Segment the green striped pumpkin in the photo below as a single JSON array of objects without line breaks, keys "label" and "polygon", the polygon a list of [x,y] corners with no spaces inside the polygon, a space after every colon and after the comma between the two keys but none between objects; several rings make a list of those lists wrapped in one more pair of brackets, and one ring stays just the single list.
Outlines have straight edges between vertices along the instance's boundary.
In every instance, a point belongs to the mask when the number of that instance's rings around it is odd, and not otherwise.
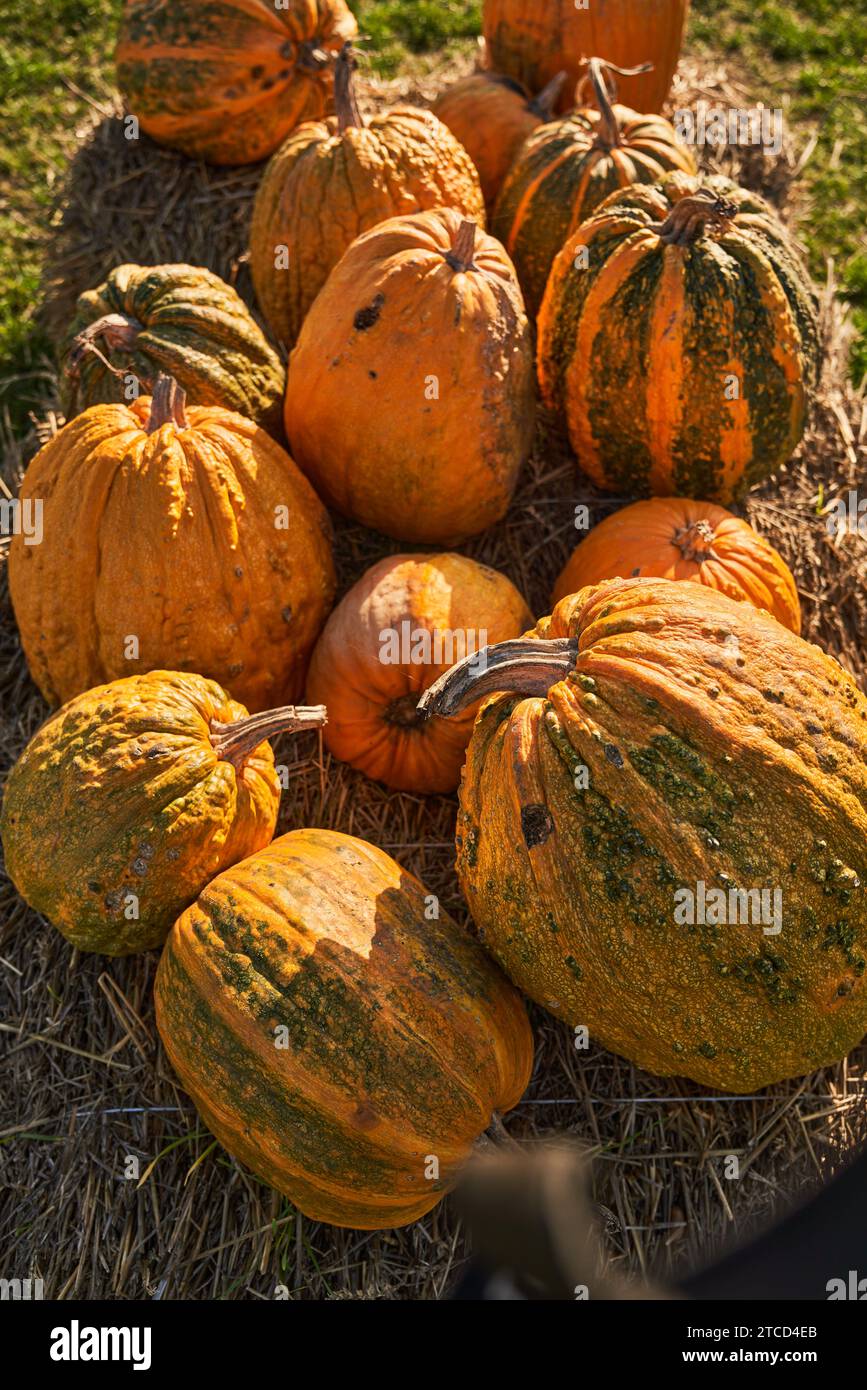
[{"label": "green striped pumpkin", "polygon": [[282,403],[286,370],[236,291],[208,269],[181,264],[148,267],[126,263],[114,269],[103,284],[80,295],[64,353],[63,408],[68,419],[95,404],[130,404],[129,378],[137,378],[142,394],[150,394],[158,373],[171,375],[185,391],[188,404],[229,408],[260,425],[277,438],[282,438]]},{"label": "green striped pumpkin", "polygon": [[686,495],[727,504],[786,463],[802,437],[809,395],[818,377],[818,310],[806,270],[780,222],[764,200],[719,176],[700,181],[673,174],[655,187],[636,186],[614,195],[567,243],[555,262],[539,317],[538,370],[543,400],[562,417],[581,468],[600,488],[629,495]]},{"label": "green striped pumpkin", "polygon": [[492,232],[505,246],[515,265],[529,314],[537,315],[553,261],[567,240],[613,191],[634,183],[652,184],[671,171],[695,172],[694,154],[679,141],[672,126],[660,116],[644,115],[609,101],[605,85],[605,65],[593,59],[589,70],[598,108],[577,109],[564,118],[543,125],[526,140],[512,166],[495,207]]}]

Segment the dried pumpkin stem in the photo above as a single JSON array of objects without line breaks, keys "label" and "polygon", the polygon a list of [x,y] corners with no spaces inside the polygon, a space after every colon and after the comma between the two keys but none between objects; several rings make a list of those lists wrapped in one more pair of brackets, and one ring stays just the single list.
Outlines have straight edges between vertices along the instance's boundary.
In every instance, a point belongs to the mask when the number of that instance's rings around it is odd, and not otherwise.
[{"label": "dried pumpkin stem", "polygon": [[606,148],[614,148],[623,145],[620,127],[612,105],[617,96],[616,84],[610,74],[615,72],[624,76],[638,75],[651,70],[654,64],[646,63],[634,68],[624,68],[596,57],[592,57],[587,60],[587,74],[576,90],[576,95],[581,92],[585,82],[589,79],[601,117],[600,126],[596,138],[597,144]]},{"label": "dried pumpkin stem", "polygon": [[96,344],[99,338],[107,351],[133,352],[139,333],[144,329],[142,323],[133,317],[120,313],[113,313],[102,316],[84,329],[73,339],[66,367],[67,374],[73,377],[78,375],[82,359],[90,353],[100,357],[109,370],[118,375],[124,374],[106,361]]},{"label": "dried pumpkin stem", "polygon": [[475,269],[474,260],[475,241],[477,229],[477,223],[472,220],[463,220],[453,238],[452,248],[450,252],[446,253],[445,259],[448,265],[456,271],[463,272]]},{"label": "dried pumpkin stem", "polygon": [[736,204],[718,196],[709,189],[701,189],[693,196],[685,197],[676,202],[668,216],[662,224],[653,224],[650,229],[658,232],[661,240],[667,244],[685,246],[693,244],[704,232],[706,228],[725,230],[735,218],[738,210]]},{"label": "dried pumpkin stem", "polygon": [[357,62],[350,42],[346,42],[340,52],[336,62],[334,78],[334,96],[339,134],[350,128],[364,128],[365,122],[358,105],[354,87],[354,73],[357,68]]},{"label": "dried pumpkin stem", "polygon": [[422,718],[454,715],[483,696],[495,692],[507,692],[527,696],[545,696],[552,685],[563,679],[575,669],[578,655],[578,638],[547,640],[520,638],[486,647],[460,661],[429,687],[418,702],[417,713]]},{"label": "dried pumpkin stem", "polygon": [[227,723],[213,720],[210,725],[210,741],[219,759],[240,767],[263,742],[282,733],[307,731],[321,727],[327,722],[327,713],[324,705],[310,707],[294,706],[282,707],[252,715],[240,720]]},{"label": "dried pumpkin stem", "polygon": [[717,557],[713,549],[714,529],[707,520],[699,520],[677,530],[672,541],[680,550],[685,560],[701,563]]},{"label": "dried pumpkin stem", "polygon": [[568,75],[565,69],[554,76],[529,104],[529,110],[544,121],[549,121],[552,117]]},{"label": "dried pumpkin stem", "polygon": [[151,434],[157,431],[162,425],[172,422],[179,428],[184,429],[189,426],[185,411],[186,393],[173,377],[159,373],[154,384],[149,417],[146,427],[146,433]]}]

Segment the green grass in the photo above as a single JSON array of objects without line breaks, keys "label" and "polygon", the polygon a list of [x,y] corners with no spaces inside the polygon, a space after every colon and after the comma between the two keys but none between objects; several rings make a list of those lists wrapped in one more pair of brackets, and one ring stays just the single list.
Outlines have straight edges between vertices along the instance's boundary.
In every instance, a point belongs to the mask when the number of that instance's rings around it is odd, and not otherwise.
[{"label": "green grass", "polygon": [[[5,404],[17,426],[39,399],[41,359],[52,352],[36,321],[41,268],[54,198],[76,141],[75,131],[89,116],[87,97],[101,103],[111,91],[113,45],[122,0],[54,0],[49,15],[31,0],[4,0],[0,60],[0,382],[0,411]],[[698,48],[730,58],[748,78],[755,97],[772,106],[788,103],[789,119],[819,130],[819,143],[804,174],[810,203],[802,229],[816,277],[824,278],[826,257],[832,254],[861,332],[852,362],[857,380],[867,373],[867,247],[863,241],[867,209],[867,82],[864,77],[867,19],[862,0],[801,0],[797,6],[777,0],[695,0],[689,40]],[[471,44],[480,28],[481,0],[353,0],[372,70],[391,78],[407,60],[423,68],[442,50]]]}]

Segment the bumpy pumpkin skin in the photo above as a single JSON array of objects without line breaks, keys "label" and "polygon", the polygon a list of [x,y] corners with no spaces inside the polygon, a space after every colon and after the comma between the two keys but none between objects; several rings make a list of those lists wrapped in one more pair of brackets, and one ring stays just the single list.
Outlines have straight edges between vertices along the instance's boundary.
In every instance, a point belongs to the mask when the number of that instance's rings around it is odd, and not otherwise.
[{"label": "bumpy pumpkin skin", "polygon": [[363,524],[404,541],[453,545],[493,524],[505,514],[534,434],[533,352],[529,326],[511,263],[496,240],[479,231],[476,236],[472,267],[458,270],[451,264],[462,218],[450,209],[390,219],[356,240],[332,273],[308,315],[290,362],[284,420],[293,455],[327,503]]},{"label": "bumpy pumpkin skin", "polygon": [[543,92],[535,99],[518,83],[493,72],[479,71],[459,80],[440,93],[431,110],[448,128],[469,154],[478,172],[486,207],[492,210],[505,179],[523,142],[543,123],[551,119],[561,84],[547,97]]},{"label": "bumpy pumpkin skin", "polygon": [[279,9],[267,0],[126,0],[116,58],[118,85],[143,131],[158,143],[221,166],[253,163],[270,155],[297,124],[322,117],[330,109],[332,90],[331,63],[326,59],[357,33],[356,21],[343,0],[287,0]]},{"label": "bumpy pumpkin skin", "polygon": [[[129,398],[123,376],[134,375],[148,394],[159,371],[170,374],[185,391],[190,405],[219,405],[244,415],[278,438],[282,436],[282,402],[285,389],[285,369],[237,293],[221,279],[204,268],[181,265],[146,267],[129,264],[117,267],[103,284],[79,297],[64,354],[65,361],[63,407],[68,420],[88,406],[101,403],[122,403]],[[91,339],[98,352],[78,345],[108,316],[113,316],[103,331]]]},{"label": "bumpy pumpkin skin", "polygon": [[622,144],[614,148],[603,136],[604,118],[593,108],[584,108],[539,128],[525,142],[511,168],[496,205],[491,227],[514,261],[529,313],[537,316],[553,263],[567,241],[613,192],[632,184],[653,184],[670,171],[696,172],[693,152],[679,141],[672,126],[659,116],[648,116],[615,104],[612,110]]},{"label": "bumpy pumpkin skin", "polygon": [[[160,946],[176,918],[218,872],[270,843],[281,797],[269,743],[262,743],[238,766],[220,757],[209,740],[213,721],[232,723],[248,714],[215,683],[192,674],[156,670],[97,687],[65,704],[33,737],[9,775],[0,820],[7,871],[23,897],[80,949],[119,956]],[[130,893],[138,900],[138,918],[128,919]]]},{"label": "bumpy pumpkin skin", "polygon": [[[527,1085],[532,1063],[532,1038],[523,1003],[475,941],[443,913],[428,921],[425,888],[383,852],[356,838],[324,830],[300,830],[284,836],[214,880],[173,928],[161,958],[155,986],[157,1025],[169,1059],[208,1127],[231,1153],[313,1219],[364,1230],[403,1226],[430,1211],[449,1188],[494,1111],[515,1106]],[[425,1177],[430,1155],[439,1159],[438,1178]],[[278,1028],[287,1030],[288,1047],[275,1046]]]},{"label": "bumpy pumpkin skin", "polygon": [[[785,464],[802,437],[809,396],[818,377],[818,310],[806,270],[775,214],[761,198],[717,176],[700,183],[674,174],[657,187],[633,187],[613,196],[565,245],[552,270],[538,322],[538,372],[543,400],[564,418],[574,452],[583,470],[603,489],[633,495],[683,495],[727,504]],[[710,221],[690,244],[668,243],[659,231],[693,205],[700,194],[712,213],[715,197],[736,212],[716,226]],[[574,267],[586,253],[587,269]]]},{"label": "bumpy pumpkin skin", "polygon": [[[263,431],[239,415],[216,407],[190,407],[185,427],[169,421],[147,434],[151,398],[142,397],[130,406],[96,405],[81,413],[44,446],[29,465],[20,497],[43,499],[43,542],[32,547],[14,536],[8,558],[11,595],[30,672],[48,702],[54,705],[105,681],[153,669],[192,670],[217,680],[252,711],[291,703],[301,692],[310,652],[333,601],[335,582],[328,516],[315,494],[286,453]],[[129,639],[138,638],[137,655]]]},{"label": "bumpy pumpkin skin", "polygon": [[[250,235],[251,271],[259,305],[273,334],[290,348],[295,345],[303,320],[330,273],[357,236],[393,216],[437,207],[452,207],[484,225],[484,203],[477,173],[469,156],[445,125],[429,111],[401,104],[361,124],[339,128],[337,119],[303,124],[286,141],[268,164],[254,203]],[[284,268],[275,267],[276,247],[288,247],[288,262]]]},{"label": "bumpy pumpkin skin", "polygon": [[779,552],[745,521],[714,504],[687,498],[652,498],[629,505],[598,523],[578,545],[555,583],[551,602],[555,605],[566,596],[611,578],[644,577],[691,581],[709,586],[735,600],[744,600],[766,611],[798,635],[802,621],[795,579]]},{"label": "bumpy pumpkin skin", "polygon": [[[392,788],[419,793],[445,793],[456,789],[478,705],[473,706],[456,717],[422,722],[415,713],[420,694],[466,652],[517,636],[532,626],[533,618],[521,594],[503,574],[463,556],[448,553],[389,557],[372,566],[334,609],[315,648],[308,675],[307,692],[311,702],[328,706],[329,720],[323,737],[333,755]],[[382,634],[403,636],[408,660],[382,661],[383,654],[392,655]],[[424,633],[440,634],[440,650],[425,651]],[[414,653],[442,658],[425,663],[412,658]]]},{"label": "bumpy pumpkin skin", "polygon": [[[575,674],[553,683],[545,699],[495,696],[482,708],[468,749],[457,831],[459,878],[486,946],[524,992],[571,1024],[584,1024],[601,1044],[654,1073],[684,1075],[712,1088],[744,1093],[839,1060],[863,1038],[867,1023],[864,969],[867,946],[867,702],[840,665],[765,614],[689,581],[612,580],[564,600],[536,631],[543,639],[578,638],[580,653]],[[675,890],[703,881],[709,887],[782,889],[782,934],[766,937],[760,925],[675,926]]]},{"label": "bumpy pumpkin skin", "polygon": [[[650,61],[653,70],[631,77],[617,76],[619,95],[624,102],[641,111],[660,112],[667,97],[681,49],[690,0],[593,0],[583,9],[570,0],[484,0],[483,27],[490,66],[537,90],[563,68],[567,71],[573,88],[582,70],[582,60],[593,53],[622,67],[634,67]],[[568,105],[567,90],[563,94],[563,109]]]}]

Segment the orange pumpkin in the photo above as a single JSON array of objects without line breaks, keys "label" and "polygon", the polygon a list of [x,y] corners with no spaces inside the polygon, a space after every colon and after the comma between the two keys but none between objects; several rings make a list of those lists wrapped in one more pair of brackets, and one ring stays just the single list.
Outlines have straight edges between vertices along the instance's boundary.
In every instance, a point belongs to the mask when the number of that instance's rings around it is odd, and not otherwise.
[{"label": "orange pumpkin", "polygon": [[484,0],[483,27],[490,66],[537,90],[564,68],[575,85],[587,54],[596,54],[627,69],[649,63],[650,70],[623,79],[622,99],[639,111],[660,112],[667,96],[680,53],[690,0],[592,0],[583,6],[572,0]]},{"label": "orange pumpkin", "polygon": [[714,504],[684,497],[644,499],[624,508],[600,522],[576,548],[554,585],[552,603],[604,580],[617,577],[654,577],[697,582],[768,612],[795,633],[800,633],[800,606],[794,577],[779,553],[745,521]]},{"label": "orange pumpkin", "polygon": [[478,171],[486,205],[491,210],[522,142],[539,126],[551,120],[566,77],[565,73],[558,73],[536,97],[531,97],[525,88],[510,78],[488,71],[477,71],[449,86],[439,95],[432,108],[433,112],[449,129],[469,154]]},{"label": "orange pumpkin", "polygon": [[252,163],[268,156],[299,122],[320,118],[331,107],[333,54],[358,31],[355,19],[343,0],[282,0],[278,6],[267,0],[126,0],[116,58],[118,84],[131,114],[137,117],[142,130],[158,143],[220,165]]},{"label": "orange pumpkin", "polygon": [[325,627],[311,659],[308,681],[310,699],[327,705],[329,718],[325,741],[333,755],[393,788],[421,793],[448,792],[456,789],[477,706],[473,706],[454,719],[421,720],[415,710],[421,693],[459,658],[494,642],[518,636],[532,624],[532,616],[520,593],[505,576],[462,555],[445,554],[391,556],[374,565],[338,604]]},{"label": "orange pumpkin", "polygon": [[333,271],[306,318],[288,371],[285,422],[294,457],[329,504],[365,525],[406,541],[453,545],[493,524],[505,514],[532,439],[534,422],[534,363],[530,332],[514,270],[501,245],[449,208],[392,219],[357,238]]},{"label": "orange pumpkin", "polygon": [[425,209],[450,206],[484,223],[484,204],[478,176],[467,153],[442,122],[429,111],[402,103],[366,121],[357,109],[352,76],[355,61],[347,44],[337,61],[335,76],[336,117],[325,122],[306,122],[287,139],[268,164],[254,202],[250,235],[250,266],[258,302],[274,335],[291,347],[295,343],[304,318],[330,273],[357,235],[395,215]]},{"label": "orange pumpkin", "polygon": [[184,407],[183,393],[171,378],[158,377],[153,399],[91,406],[67,425],[33,458],[21,486],[21,498],[42,501],[44,537],[39,545],[14,535],[8,560],[11,596],[30,670],[46,699],[53,705],[112,679],[155,669],[196,672],[215,680],[253,711],[294,702],[303,685],[309,654],[333,600],[335,581],[328,516],[312,489],[284,451],[263,431],[236,413],[215,406]]}]

